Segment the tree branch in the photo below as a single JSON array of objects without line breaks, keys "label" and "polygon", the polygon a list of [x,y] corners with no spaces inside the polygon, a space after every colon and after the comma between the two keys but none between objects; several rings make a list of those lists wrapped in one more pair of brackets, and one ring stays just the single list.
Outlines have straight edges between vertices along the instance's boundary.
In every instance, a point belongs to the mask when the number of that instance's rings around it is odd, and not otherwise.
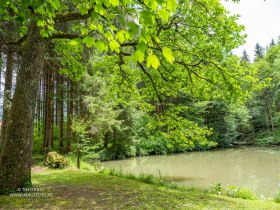
[{"label": "tree branch", "polygon": [[13,42],[10,42],[6,41],[6,39],[0,35],[0,37],[3,41],[4,42],[0,42],[0,44],[9,45],[19,45],[23,43],[27,37],[27,35],[25,35],[18,40]]},{"label": "tree branch", "polygon": [[53,39],[72,39],[79,38],[83,38],[85,37],[79,34],[63,33],[55,33],[53,34],[52,34],[50,38]]},{"label": "tree branch", "polygon": [[[57,14],[54,20],[56,24],[57,23],[61,23],[77,20],[85,20],[91,17],[91,13],[94,12],[94,8],[92,8],[88,10],[88,13],[83,15],[79,12],[60,13]],[[100,17],[108,22],[107,18],[105,16],[98,14]]]},{"label": "tree branch", "polygon": [[141,69],[148,77],[152,85],[158,99],[160,104],[162,105],[160,106],[163,106],[162,99],[161,99],[159,94],[155,83],[152,77],[149,73],[150,72],[147,72],[142,64],[138,62],[138,64]]},{"label": "tree branch", "polygon": [[201,59],[198,63],[194,64],[187,64],[181,61],[174,61],[177,63],[183,66],[187,69],[188,72],[193,74],[197,77],[206,81],[214,85],[216,85],[213,81],[209,79],[202,76],[201,76],[197,73],[191,69],[189,68],[192,67],[199,67],[200,63],[204,61],[202,60]]},{"label": "tree branch", "polygon": [[88,13],[83,15],[79,12],[60,13],[56,14],[55,20],[54,18],[55,23],[62,23],[75,20],[84,20],[89,18],[90,16],[91,18],[91,12],[95,11],[94,10],[93,8],[89,10],[88,9]]},{"label": "tree branch", "polygon": [[135,46],[139,43],[137,42],[126,42],[128,43],[123,43],[119,45],[122,47],[131,46]]}]

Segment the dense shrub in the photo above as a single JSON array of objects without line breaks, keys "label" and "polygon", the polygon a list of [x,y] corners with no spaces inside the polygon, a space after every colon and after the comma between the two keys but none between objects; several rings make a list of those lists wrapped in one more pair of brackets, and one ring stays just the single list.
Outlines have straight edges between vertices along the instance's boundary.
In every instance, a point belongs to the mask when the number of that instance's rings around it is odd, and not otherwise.
[{"label": "dense shrub", "polygon": [[235,198],[238,198],[251,200],[255,200],[256,198],[255,194],[250,190],[245,188],[237,188],[234,186],[229,186],[228,188],[224,188],[221,183],[217,183],[219,184],[215,184],[209,188],[211,189],[207,190],[211,193],[220,195],[224,195]]},{"label": "dense shrub", "polygon": [[280,193],[278,193],[274,199],[275,202],[280,203]]},{"label": "dense shrub", "polygon": [[70,165],[68,164],[70,164],[68,160],[56,152],[49,152],[46,157],[45,160],[45,165],[49,167],[50,168],[64,168],[68,166]]}]

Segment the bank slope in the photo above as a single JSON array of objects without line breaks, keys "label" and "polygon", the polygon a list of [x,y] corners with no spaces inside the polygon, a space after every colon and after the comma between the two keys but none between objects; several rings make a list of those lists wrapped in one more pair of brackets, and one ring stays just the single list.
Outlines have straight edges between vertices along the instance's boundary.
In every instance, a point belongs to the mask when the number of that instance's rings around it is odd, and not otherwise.
[{"label": "bank slope", "polygon": [[81,170],[66,170],[48,170],[33,172],[33,183],[35,190],[43,190],[44,194],[52,197],[22,197],[0,196],[0,209],[15,209],[19,208],[28,209],[247,209],[266,209],[270,210],[275,209],[280,209],[280,205],[273,202],[261,201],[257,200],[253,201],[232,198],[214,195],[197,189],[173,189],[166,187],[149,184],[130,179],[113,176]]}]

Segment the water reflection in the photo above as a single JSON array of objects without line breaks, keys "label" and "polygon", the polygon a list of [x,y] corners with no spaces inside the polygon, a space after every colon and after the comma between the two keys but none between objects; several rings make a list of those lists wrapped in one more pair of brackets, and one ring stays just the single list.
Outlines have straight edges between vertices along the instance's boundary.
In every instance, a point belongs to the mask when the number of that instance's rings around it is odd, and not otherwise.
[{"label": "water reflection", "polygon": [[246,187],[257,193],[259,196],[263,195],[266,197],[274,197],[280,190],[280,149],[274,148],[244,148],[240,149],[230,149],[226,150],[177,154],[173,155],[151,156],[131,158],[126,160],[104,162],[103,164],[105,168],[112,168],[136,174],[145,173],[163,177],[164,179],[190,186],[205,188],[215,183],[221,183],[225,186],[233,185],[239,187]]}]

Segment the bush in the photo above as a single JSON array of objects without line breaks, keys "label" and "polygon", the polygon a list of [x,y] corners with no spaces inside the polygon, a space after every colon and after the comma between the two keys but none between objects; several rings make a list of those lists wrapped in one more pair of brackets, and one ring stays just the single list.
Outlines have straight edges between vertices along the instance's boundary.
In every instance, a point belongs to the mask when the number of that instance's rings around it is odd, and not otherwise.
[{"label": "bush", "polygon": [[149,139],[141,138],[136,148],[137,150],[137,155],[142,156],[148,155],[150,154],[152,155],[165,154],[169,152],[168,149],[168,140],[164,138],[160,137],[152,137],[152,135]]},{"label": "bush", "polygon": [[276,203],[280,203],[280,193],[278,193],[274,199],[274,200]]},{"label": "bush", "polygon": [[[256,197],[252,191],[248,189],[244,188],[237,188],[234,186],[229,186],[229,188],[224,188],[221,183],[216,184],[212,185],[208,191],[211,193],[220,195],[224,195],[235,198],[239,198],[243,199],[254,200],[256,199]],[[280,200],[280,195],[279,198]]]},{"label": "bush", "polygon": [[65,158],[56,152],[49,152],[46,157],[45,162],[45,166],[48,166],[50,168],[64,168],[70,165],[70,162]]},{"label": "bush", "polygon": [[235,188],[234,186],[230,186],[228,190],[227,188],[226,194],[227,196],[235,198],[239,198],[243,199],[254,200],[256,199],[256,197],[251,190],[244,188]]},{"label": "bush", "polygon": [[224,188],[223,188],[221,183],[218,183],[213,185],[208,189],[210,190],[207,190],[211,193],[220,195],[224,193]]}]

